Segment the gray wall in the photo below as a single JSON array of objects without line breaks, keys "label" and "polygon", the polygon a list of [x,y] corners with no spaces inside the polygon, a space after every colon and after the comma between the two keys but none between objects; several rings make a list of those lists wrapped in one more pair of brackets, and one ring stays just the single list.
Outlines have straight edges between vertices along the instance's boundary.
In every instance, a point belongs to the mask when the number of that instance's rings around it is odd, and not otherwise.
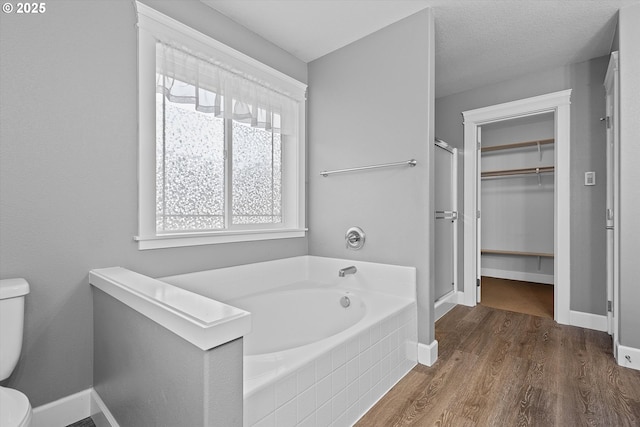
[{"label": "gray wall", "polygon": [[[89,269],[119,265],[152,276],[158,276],[307,254],[307,238],[144,251],[138,251],[131,237],[137,234],[137,204],[136,19],[132,1],[62,1],[50,0],[45,15],[0,14],[1,85],[0,90],[0,278],[26,277],[32,288],[26,302],[26,322],[21,360],[12,376],[3,384],[25,392],[35,407],[88,388],[93,384],[93,359],[92,304],[88,275]],[[148,2],[227,44],[305,82],[306,65],[195,0]]]},{"label": "gray wall", "polygon": [[[419,341],[427,345],[433,340],[430,256],[432,194],[428,191],[433,171],[433,152],[430,99],[434,94],[429,78],[433,60],[433,42],[431,12],[426,9],[309,64],[309,133],[310,137],[309,198],[309,251],[314,255],[387,263],[417,267],[419,315]],[[418,166],[374,170],[323,177],[319,176],[319,171],[407,160],[417,158]],[[362,250],[352,251],[345,249],[344,234],[350,226],[361,226],[366,234],[366,244]]]},{"label": "gray wall", "polygon": [[[567,89],[573,89],[571,100],[571,239],[571,310],[602,315],[606,313],[605,251],[606,247],[604,223],[605,201],[605,128],[599,120],[605,113],[603,80],[608,62],[608,56],[525,76],[500,83],[436,99],[436,135],[456,147],[462,149],[463,143],[462,111],[488,106]],[[597,185],[593,187],[584,187],[584,171],[596,171]],[[461,251],[459,261],[459,277],[462,277],[463,256]],[[459,247],[462,248],[463,230],[459,223]],[[459,190],[459,206],[463,206],[463,190]],[[463,170],[463,156],[460,157],[459,171]]]},{"label": "gray wall", "polygon": [[205,427],[224,426],[243,426],[243,383],[242,338],[208,350],[204,351],[98,289],[93,287],[94,327],[94,387],[120,426],[150,427],[199,426]]},{"label": "gray wall", "polygon": [[640,300],[640,230],[640,192],[638,188],[640,181],[640,168],[637,164],[640,160],[640,63],[640,24],[640,4],[621,9],[619,25],[621,112],[620,155],[621,159],[620,170],[620,282],[620,344],[640,350],[640,316],[637,311]]}]

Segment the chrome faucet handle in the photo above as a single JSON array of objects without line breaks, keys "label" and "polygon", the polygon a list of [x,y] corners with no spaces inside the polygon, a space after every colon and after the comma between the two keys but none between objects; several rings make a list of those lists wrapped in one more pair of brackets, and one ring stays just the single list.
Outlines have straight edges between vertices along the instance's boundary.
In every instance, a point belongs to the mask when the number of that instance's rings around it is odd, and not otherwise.
[{"label": "chrome faucet handle", "polygon": [[347,230],[345,237],[346,248],[349,249],[357,250],[362,248],[365,242],[365,235],[362,229],[358,227],[352,227]]}]

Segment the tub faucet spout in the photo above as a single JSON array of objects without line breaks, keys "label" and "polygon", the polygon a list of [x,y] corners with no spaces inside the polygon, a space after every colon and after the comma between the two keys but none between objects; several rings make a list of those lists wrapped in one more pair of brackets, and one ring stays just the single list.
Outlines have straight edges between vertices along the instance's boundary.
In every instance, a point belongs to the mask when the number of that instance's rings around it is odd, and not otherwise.
[{"label": "tub faucet spout", "polygon": [[340,277],[345,277],[345,275],[350,274],[354,274],[357,272],[357,268],[354,266],[350,266],[339,270],[338,275]]}]

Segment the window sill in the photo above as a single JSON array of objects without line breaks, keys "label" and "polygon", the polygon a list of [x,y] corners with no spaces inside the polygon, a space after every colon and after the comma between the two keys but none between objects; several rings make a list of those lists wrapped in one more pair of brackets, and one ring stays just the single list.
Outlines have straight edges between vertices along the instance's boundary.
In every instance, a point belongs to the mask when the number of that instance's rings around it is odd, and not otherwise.
[{"label": "window sill", "polygon": [[237,231],[227,231],[204,233],[183,234],[151,236],[134,236],[134,240],[138,242],[138,250],[144,250],[204,245],[243,242],[248,242],[253,241],[304,237],[307,229],[271,229],[273,230]]}]

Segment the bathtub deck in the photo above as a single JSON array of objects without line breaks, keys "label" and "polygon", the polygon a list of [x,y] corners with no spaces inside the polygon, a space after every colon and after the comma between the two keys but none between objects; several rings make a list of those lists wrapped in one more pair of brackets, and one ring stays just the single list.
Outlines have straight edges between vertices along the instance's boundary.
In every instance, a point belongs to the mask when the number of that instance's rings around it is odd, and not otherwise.
[{"label": "bathtub deck", "polygon": [[610,337],[606,333],[558,324],[549,319],[480,306],[472,307],[457,306],[436,323],[436,338],[439,342],[440,355],[433,367],[417,366],[403,379],[358,422],[356,426],[427,425],[477,426],[520,425],[573,426],[583,425],[636,426],[640,424],[640,371],[619,367],[612,356]]}]

